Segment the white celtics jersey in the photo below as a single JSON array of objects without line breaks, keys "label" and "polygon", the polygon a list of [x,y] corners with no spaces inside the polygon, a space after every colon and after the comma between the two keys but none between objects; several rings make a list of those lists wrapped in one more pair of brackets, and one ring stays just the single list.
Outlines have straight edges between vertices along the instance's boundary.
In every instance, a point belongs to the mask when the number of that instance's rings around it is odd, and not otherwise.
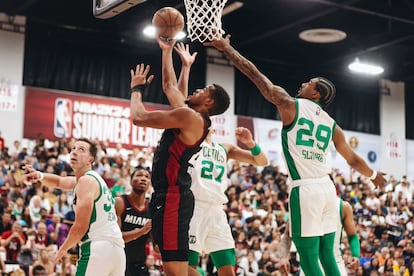
[{"label": "white celtics jersey", "polygon": [[229,181],[227,177],[227,153],[225,149],[222,145],[216,143],[210,144],[205,141],[201,145],[202,149],[193,157],[192,163],[194,167],[191,170],[190,174],[192,178],[192,182],[191,189],[194,195],[196,201],[200,201],[215,204],[225,204],[228,200],[225,192],[229,184]]},{"label": "white celtics jersey", "polygon": [[331,143],[336,122],[316,103],[306,99],[296,99],[296,116],[294,121],[291,126],[282,129],[282,143],[284,160],[289,172],[289,177],[293,180],[312,178],[318,178],[327,175],[330,171],[326,164],[326,155]]},{"label": "white celtics jersey", "polygon": [[[94,204],[89,224],[89,228],[87,232],[83,238],[80,242],[105,240],[112,241],[120,246],[124,247],[124,243],[121,231],[117,223],[117,218],[115,208],[115,202],[105,182],[102,178],[97,172],[90,170],[85,174],[94,177],[99,184],[100,188],[100,193],[98,197],[94,200]],[[76,204],[76,190],[75,192],[74,206]]]}]

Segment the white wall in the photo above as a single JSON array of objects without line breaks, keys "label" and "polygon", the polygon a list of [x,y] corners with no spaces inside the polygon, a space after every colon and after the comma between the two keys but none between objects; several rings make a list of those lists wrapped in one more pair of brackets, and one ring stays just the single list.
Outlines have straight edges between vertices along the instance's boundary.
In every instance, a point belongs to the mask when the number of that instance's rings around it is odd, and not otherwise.
[{"label": "white wall", "polygon": [[[17,95],[10,97],[3,94],[0,97],[0,130],[5,140],[6,146],[11,147],[14,140],[21,140],[23,135],[24,98],[24,92],[22,87],[23,73],[24,47],[24,35],[20,33],[8,32],[0,30],[0,85],[3,89],[11,86],[13,87],[17,87]],[[4,110],[2,103],[12,100],[17,103],[16,107],[11,110]]]}]

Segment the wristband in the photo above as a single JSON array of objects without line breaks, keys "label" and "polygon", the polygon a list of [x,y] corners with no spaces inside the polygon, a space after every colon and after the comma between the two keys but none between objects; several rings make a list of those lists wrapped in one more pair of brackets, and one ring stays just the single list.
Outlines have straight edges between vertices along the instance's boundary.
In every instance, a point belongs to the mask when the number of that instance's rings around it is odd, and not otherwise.
[{"label": "wristband", "polygon": [[143,84],[137,85],[131,88],[131,93],[136,92],[146,92],[148,90],[149,84],[150,83],[147,83]]},{"label": "wristband", "polygon": [[352,254],[353,257],[359,258],[360,256],[360,242],[358,237],[357,234],[354,234],[350,236],[349,235],[348,239],[350,250]]},{"label": "wristband", "polygon": [[42,172],[38,172],[39,176],[39,179],[37,180],[42,181],[44,178],[44,174]]},{"label": "wristband", "polygon": [[371,176],[370,177],[371,180],[375,180],[377,176],[377,171],[375,170],[373,170],[373,172]]},{"label": "wristband", "polygon": [[261,153],[261,149],[259,145],[258,145],[256,142],[255,147],[251,148],[250,151],[253,156],[256,156],[260,154]]}]

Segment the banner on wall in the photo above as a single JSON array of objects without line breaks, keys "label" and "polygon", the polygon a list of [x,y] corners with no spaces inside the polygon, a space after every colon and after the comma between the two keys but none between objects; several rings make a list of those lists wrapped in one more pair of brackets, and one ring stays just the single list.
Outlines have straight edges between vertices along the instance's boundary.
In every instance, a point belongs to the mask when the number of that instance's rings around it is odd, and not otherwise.
[{"label": "banner on wall", "polygon": [[19,86],[17,85],[10,84],[7,82],[0,82],[0,111],[7,111],[16,112],[17,110],[18,94],[19,90]]},{"label": "banner on wall", "polygon": [[[85,137],[89,139],[95,139],[108,142],[110,147],[120,144],[127,149],[143,147],[155,147],[162,133],[163,129],[157,129],[145,127],[138,127],[132,124],[130,117],[130,102],[126,100],[70,93],[57,92],[43,89],[33,88],[26,88],[26,99],[25,108],[23,137],[29,139],[35,139],[40,133],[45,138],[51,140],[55,140],[59,138],[78,138]],[[168,106],[146,103],[144,107],[148,110],[169,110]]]},{"label": "banner on wall", "polygon": [[402,140],[397,137],[396,135],[392,134],[386,139],[385,148],[385,158],[387,158],[391,160],[400,160],[403,158],[402,145]]},{"label": "banner on wall", "polygon": [[211,118],[212,126],[215,130],[213,135],[212,136],[212,140],[218,143],[236,143],[235,133],[236,121],[236,116],[229,114],[223,114],[219,115],[213,116]]}]

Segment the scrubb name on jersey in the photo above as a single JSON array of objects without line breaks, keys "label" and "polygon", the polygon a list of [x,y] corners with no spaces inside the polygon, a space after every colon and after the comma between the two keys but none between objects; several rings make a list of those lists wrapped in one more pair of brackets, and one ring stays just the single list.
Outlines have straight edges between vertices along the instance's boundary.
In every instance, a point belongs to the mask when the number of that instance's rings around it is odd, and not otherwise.
[{"label": "scrubb name on jersey", "polygon": [[302,155],[304,159],[311,160],[316,160],[322,163],[324,163],[324,156],[322,154],[307,150],[303,149],[302,151]]}]

